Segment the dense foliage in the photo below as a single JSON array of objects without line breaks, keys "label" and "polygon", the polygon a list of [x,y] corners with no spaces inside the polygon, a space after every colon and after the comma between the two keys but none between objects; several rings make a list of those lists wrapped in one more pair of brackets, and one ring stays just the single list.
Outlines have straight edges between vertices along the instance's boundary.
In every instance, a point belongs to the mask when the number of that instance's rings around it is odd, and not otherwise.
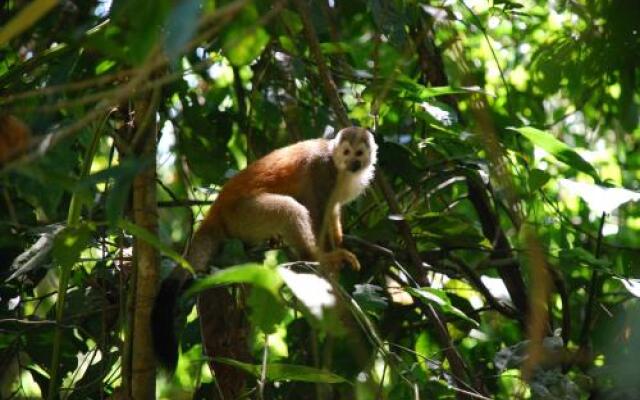
[{"label": "dense foliage", "polygon": [[[640,387],[633,355],[640,351],[639,282],[640,170],[637,81],[640,62],[640,7],[632,0],[474,0],[442,1],[380,0],[223,0],[96,0],[92,1],[8,0],[0,3],[0,112],[22,120],[33,132],[27,146],[6,148],[11,141],[0,136],[0,398],[127,398],[155,392],[159,398],[217,398],[235,384],[248,399],[395,399],[444,398],[637,399]],[[185,301],[181,355],[176,374],[154,374],[153,358],[148,358],[147,295],[172,268],[188,267],[179,255],[222,184],[239,169],[273,149],[300,140],[322,136],[350,123],[372,129],[380,146],[378,174],[372,188],[343,211],[347,247],[356,252],[364,269],[324,278],[315,264],[293,264],[287,249],[228,242],[213,264],[224,268],[201,280],[191,293],[217,286],[234,300],[233,317],[201,336],[193,302]],[[222,337],[240,354],[214,354],[217,380],[202,347]],[[229,371],[239,371],[240,381],[227,379]]]}]

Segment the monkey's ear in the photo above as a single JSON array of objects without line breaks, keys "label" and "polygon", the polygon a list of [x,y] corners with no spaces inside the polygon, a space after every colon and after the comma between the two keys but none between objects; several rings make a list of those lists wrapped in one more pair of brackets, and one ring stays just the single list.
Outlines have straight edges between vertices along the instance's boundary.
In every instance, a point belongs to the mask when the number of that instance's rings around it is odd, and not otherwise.
[{"label": "monkey's ear", "polygon": [[335,127],[328,125],[327,125],[324,130],[322,134],[322,138],[327,140],[331,140],[335,139],[338,133],[338,131]]}]

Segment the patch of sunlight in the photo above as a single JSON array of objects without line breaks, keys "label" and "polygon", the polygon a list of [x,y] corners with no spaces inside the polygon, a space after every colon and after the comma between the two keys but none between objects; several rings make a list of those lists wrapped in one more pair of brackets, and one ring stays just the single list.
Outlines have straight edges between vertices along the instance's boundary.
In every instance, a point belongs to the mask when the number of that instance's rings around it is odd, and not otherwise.
[{"label": "patch of sunlight", "polygon": [[592,149],[577,149],[578,153],[589,163],[598,165],[598,172],[602,180],[610,180],[617,184],[621,184],[622,180],[622,172],[616,156],[613,149],[609,148],[605,139],[600,138],[595,143]]},{"label": "patch of sunlight", "polygon": [[217,87],[221,88],[226,87],[233,83],[234,77],[233,70],[226,59],[224,59],[215,62],[212,66],[208,68],[207,72],[210,78],[214,80]]},{"label": "patch of sunlight", "polygon": [[94,10],[94,15],[99,17],[104,18],[108,16],[111,10],[112,2],[112,0],[99,0],[97,5]]},{"label": "patch of sunlight", "polygon": [[156,160],[158,167],[158,173],[164,182],[168,179],[172,179],[175,161],[175,153],[172,151],[175,145],[176,139],[174,127],[170,120],[166,120],[161,129],[161,136],[158,145]]},{"label": "patch of sunlight", "polygon": [[529,80],[529,74],[523,65],[519,65],[509,73],[509,82],[517,89],[521,91],[525,91],[527,87],[527,84]]},{"label": "patch of sunlight", "polygon": [[[77,362],[76,370],[68,373],[66,377],[64,377],[62,386],[71,390],[76,386],[74,385],[82,379],[90,366],[96,364],[102,360],[102,354],[95,345],[91,350],[85,353],[79,352],[76,354]],[[86,344],[90,347],[89,343]]]},{"label": "patch of sunlight", "polygon": [[474,12],[478,13],[482,13],[486,11],[492,6],[493,6],[493,2],[492,1],[484,0],[465,0],[466,5],[470,8],[473,9]]},{"label": "patch of sunlight", "polygon": [[31,372],[23,369],[18,382],[20,388],[17,392],[18,394],[18,398],[22,398],[27,399],[31,398],[35,399],[42,398],[42,394],[41,389],[33,377]]},{"label": "patch of sunlight", "polygon": [[640,217],[634,217],[630,218],[627,218],[626,221],[626,226],[631,229],[636,230],[640,230]]},{"label": "patch of sunlight", "polygon": [[502,392],[514,397],[508,397],[510,398],[530,398],[530,390],[525,381],[522,377],[520,369],[508,369],[500,374],[499,379],[499,384]]},{"label": "patch of sunlight", "polygon": [[[281,323],[276,326],[274,333],[268,335],[268,353],[270,361],[281,359],[289,356],[288,347],[286,340],[287,332],[285,324]],[[265,346],[265,335],[257,335],[255,344],[255,348],[260,349],[260,353]]]},{"label": "patch of sunlight", "polygon": [[191,310],[186,319],[187,323],[190,323],[194,321],[198,318],[198,314],[196,305],[194,303],[194,305]]},{"label": "patch of sunlight", "polygon": [[390,380],[390,374],[388,366],[386,365],[386,361],[380,355],[378,352],[378,357],[376,357],[373,368],[373,373],[375,377],[376,382],[382,383],[381,385],[386,387],[390,385],[391,381]]},{"label": "patch of sunlight", "polygon": [[575,196],[579,197],[586,202],[588,206],[595,214],[599,215],[603,213],[610,213],[623,204],[632,201],[636,201],[640,200],[640,193],[619,187],[609,188],[594,184],[573,181],[568,179],[560,179],[559,184],[561,197]]},{"label": "patch of sunlight", "polygon": [[568,15],[565,13],[559,13],[552,9],[551,9],[548,16],[548,23],[549,27],[553,30],[559,30],[563,27],[564,23],[568,18]]},{"label": "patch of sunlight", "polygon": [[609,95],[611,95],[612,98],[617,99],[618,99],[621,93],[621,88],[619,84],[617,82],[616,84],[610,85],[606,90]]},{"label": "patch of sunlight", "polygon": [[620,280],[627,290],[630,293],[634,296],[640,298],[640,279],[628,278],[630,279],[619,278],[615,278],[619,280]]},{"label": "patch of sunlight", "polygon": [[485,285],[493,297],[501,301],[512,303],[510,296],[505,284],[501,278],[490,277],[482,274],[481,279],[482,283]]},{"label": "patch of sunlight", "polygon": [[297,273],[285,268],[279,268],[278,271],[286,284],[297,298],[306,306],[313,315],[319,319],[323,317],[324,308],[330,308],[334,307],[336,303],[336,299],[332,291],[331,285],[324,279],[313,274],[301,273]]},{"label": "patch of sunlight", "polygon": [[402,285],[393,279],[385,275],[386,287],[387,292],[391,298],[392,302],[397,303],[395,304],[409,305],[413,304],[413,297],[403,289]]},{"label": "patch of sunlight", "polygon": [[450,279],[444,284],[444,288],[449,292],[468,300],[474,309],[482,308],[485,304],[484,300],[480,293],[465,281],[457,279]]},{"label": "patch of sunlight", "polygon": [[[183,79],[188,85],[192,89],[198,87],[203,80],[198,75],[191,72],[187,72],[183,75]],[[191,64],[186,57],[182,57],[182,66],[185,71],[193,70]]]}]

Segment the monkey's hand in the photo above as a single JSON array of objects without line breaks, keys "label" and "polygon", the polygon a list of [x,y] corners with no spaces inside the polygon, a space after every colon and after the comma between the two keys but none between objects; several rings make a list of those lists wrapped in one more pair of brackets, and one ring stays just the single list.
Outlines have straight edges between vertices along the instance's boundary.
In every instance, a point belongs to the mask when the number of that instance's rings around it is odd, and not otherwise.
[{"label": "monkey's hand", "polygon": [[319,261],[322,267],[327,269],[331,273],[339,271],[343,264],[346,263],[350,265],[353,270],[359,271],[361,268],[360,264],[356,256],[352,253],[344,249],[337,249],[323,254],[319,257]]}]

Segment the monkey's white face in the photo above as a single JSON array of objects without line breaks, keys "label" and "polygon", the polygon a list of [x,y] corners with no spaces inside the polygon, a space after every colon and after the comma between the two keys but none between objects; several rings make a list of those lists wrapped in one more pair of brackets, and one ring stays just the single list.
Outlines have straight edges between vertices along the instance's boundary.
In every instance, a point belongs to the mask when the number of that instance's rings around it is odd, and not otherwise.
[{"label": "monkey's white face", "polygon": [[358,173],[375,164],[377,146],[370,132],[362,128],[350,127],[340,131],[333,140],[332,156],[337,169],[340,171],[346,171],[352,173]]},{"label": "monkey's white face", "polygon": [[338,183],[333,195],[335,200],[340,204],[345,204],[351,201],[360,195],[370,183],[374,175],[375,169],[377,146],[371,133],[366,129],[355,127],[350,127],[341,130],[330,143],[333,161],[338,171]]}]

